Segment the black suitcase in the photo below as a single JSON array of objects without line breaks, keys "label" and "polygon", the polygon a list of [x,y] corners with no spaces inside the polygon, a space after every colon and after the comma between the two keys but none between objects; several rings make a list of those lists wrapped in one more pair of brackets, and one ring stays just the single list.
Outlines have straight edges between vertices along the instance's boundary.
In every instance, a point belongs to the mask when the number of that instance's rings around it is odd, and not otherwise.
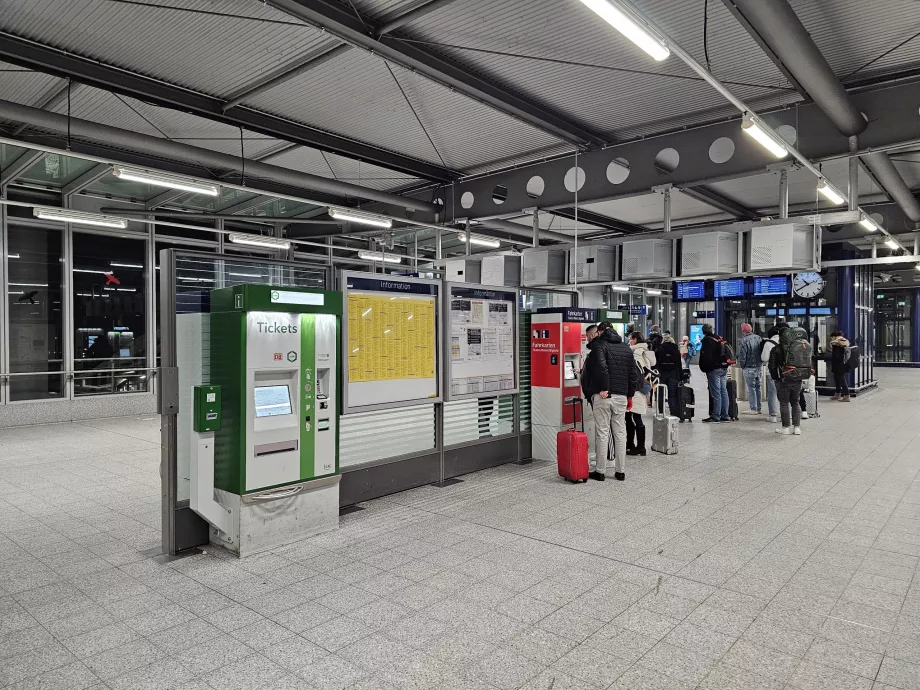
[{"label": "black suitcase", "polygon": [[738,383],[733,380],[727,380],[727,389],[729,397],[729,419],[736,421],[739,419],[739,412],[737,400],[737,389]]},{"label": "black suitcase", "polygon": [[695,411],[695,394],[692,387],[683,383],[678,386],[678,416],[682,424],[686,420],[692,422]]}]

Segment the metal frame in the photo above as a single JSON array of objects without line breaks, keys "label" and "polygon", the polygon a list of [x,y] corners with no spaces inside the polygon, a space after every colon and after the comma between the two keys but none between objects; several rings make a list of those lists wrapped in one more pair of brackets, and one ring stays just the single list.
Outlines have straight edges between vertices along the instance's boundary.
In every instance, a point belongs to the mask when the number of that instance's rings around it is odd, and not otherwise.
[{"label": "metal frame", "polygon": [[[442,367],[440,361],[443,357],[443,345],[440,337],[444,329],[441,296],[444,290],[444,283],[437,279],[424,279],[348,270],[340,270],[337,276],[339,290],[343,296],[342,339],[343,346],[342,369],[342,415],[396,408],[416,406],[427,403],[441,403],[444,399],[444,385]],[[348,393],[348,366],[349,362],[348,335],[348,299],[350,291],[347,286],[350,277],[415,284],[434,285],[436,289],[434,300],[436,315],[435,332],[436,359],[434,371],[436,376],[436,397],[358,406],[349,404]]]},{"label": "metal frame", "polygon": [[[519,395],[519,316],[520,288],[486,285],[474,283],[448,282],[444,280],[443,287],[442,308],[445,314],[446,326],[443,330],[442,341],[442,347],[445,354],[444,358],[442,376],[444,380],[442,395],[445,402],[452,402],[469,399],[490,398],[497,398],[502,395]],[[470,393],[455,395],[450,392],[450,385],[452,378],[452,360],[449,355],[452,325],[450,321],[450,303],[453,298],[453,292],[454,288],[480,290],[491,292],[505,292],[514,294],[512,317],[513,321],[512,326],[514,338],[513,349],[513,365],[514,385],[513,389],[489,392]]]},{"label": "metal frame", "polygon": [[314,148],[342,155],[425,179],[447,182],[455,178],[457,174],[445,168],[332,133],[249,108],[237,107],[224,110],[225,102],[221,99],[89,59],[5,32],[0,32],[0,58],[17,65],[67,78],[101,89],[137,98],[164,107],[193,113],[202,117]]}]

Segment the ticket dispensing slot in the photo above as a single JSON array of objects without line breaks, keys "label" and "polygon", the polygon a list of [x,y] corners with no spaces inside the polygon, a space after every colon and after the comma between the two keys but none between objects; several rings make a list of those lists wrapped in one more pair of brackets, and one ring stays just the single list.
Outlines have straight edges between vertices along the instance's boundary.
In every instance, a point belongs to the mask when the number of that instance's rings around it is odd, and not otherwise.
[{"label": "ticket dispensing slot", "polygon": [[[317,368],[316,375],[316,397],[317,409],[320,411],[325,411],[329,409],[329,393],[331,389],[331,374],[329,368]],[[320,431],[329,429],[328,417],[318,419],[317,430]]]}]

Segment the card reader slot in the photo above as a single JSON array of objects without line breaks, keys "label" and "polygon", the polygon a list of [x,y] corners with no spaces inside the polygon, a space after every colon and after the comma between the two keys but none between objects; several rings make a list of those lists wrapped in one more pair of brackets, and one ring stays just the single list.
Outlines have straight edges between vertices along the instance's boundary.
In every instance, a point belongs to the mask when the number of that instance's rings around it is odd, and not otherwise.
[{"label": "card reader slot", "polygon": [[260,457],[285,452],[297,451],[299,446],[298,440],[285,441],[277,442],[255,445],[253,450],[256,457]]}]

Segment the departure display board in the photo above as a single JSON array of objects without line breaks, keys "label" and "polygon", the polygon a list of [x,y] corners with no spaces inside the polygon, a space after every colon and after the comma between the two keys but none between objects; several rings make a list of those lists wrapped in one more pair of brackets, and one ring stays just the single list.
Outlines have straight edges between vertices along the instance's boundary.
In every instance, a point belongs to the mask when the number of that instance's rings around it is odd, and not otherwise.
[{"label": "departure display board", "polygon": [[771,276],[767,277],[754,277],[754,296],[784,296],[789,294],[789,280],[788,276]]},{"label": "departure display board", "polygon": [[675,299],[684,301],[703,300],[706,298],[706,286],[705,281],[687,281],[683,282],[674,282],[674,291]]},{"label": "departure display board", "polygon": [[370,274],[344,272],[345,296],[345,335],[343,344],[344,368],[347,378],[344,410],[357,411],[370,405],[400,405],[439,398],[438,353],[438,282],[415,279],[374,277]]},{"label": "departure display board", "polygon": [[745,281],[743,277],[734,279],[718,280],[714,281],[714,293],[716,298],[740,298],[745,296]]}]

